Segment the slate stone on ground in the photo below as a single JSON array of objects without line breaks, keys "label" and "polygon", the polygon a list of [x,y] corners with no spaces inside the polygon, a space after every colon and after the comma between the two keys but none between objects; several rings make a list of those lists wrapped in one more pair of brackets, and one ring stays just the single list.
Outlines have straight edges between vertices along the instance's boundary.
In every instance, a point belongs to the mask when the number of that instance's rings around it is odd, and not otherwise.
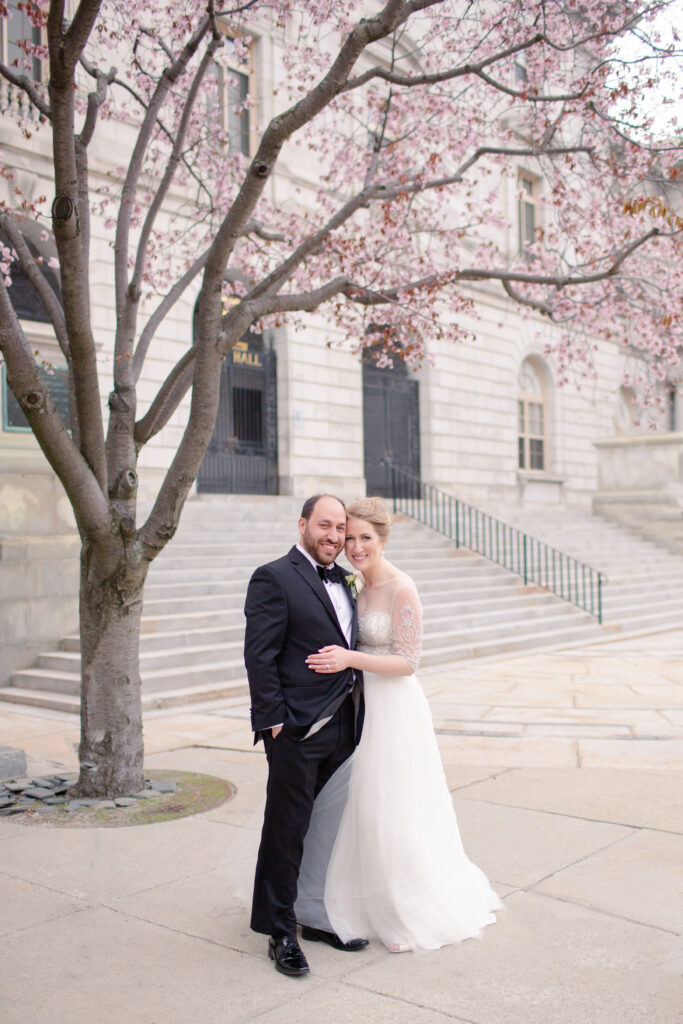
[{"label": "slate stone on ground", "polygon": [[151,781],[151,788],[160,793],[176,793],[176,783],[172,780]]}]

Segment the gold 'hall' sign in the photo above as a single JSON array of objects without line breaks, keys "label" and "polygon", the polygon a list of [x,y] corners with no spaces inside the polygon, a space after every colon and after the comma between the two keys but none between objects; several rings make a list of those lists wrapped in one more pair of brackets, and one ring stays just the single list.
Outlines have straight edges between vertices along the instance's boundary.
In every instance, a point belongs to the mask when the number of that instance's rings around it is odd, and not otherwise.
[{"label": "gold 'hall' sign", "polygon": [[234,344],[232,351],[232,358],[233,364],[245,365],[257,368],[261,367],[260,354],[254,350],[250,351],[246,342],[241,341]]}]

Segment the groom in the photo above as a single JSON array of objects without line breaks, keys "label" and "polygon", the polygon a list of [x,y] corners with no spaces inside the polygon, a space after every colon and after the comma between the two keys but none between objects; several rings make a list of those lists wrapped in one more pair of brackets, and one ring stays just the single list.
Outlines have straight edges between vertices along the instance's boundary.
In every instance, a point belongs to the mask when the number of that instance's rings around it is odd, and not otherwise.
[{"label": "groom", "polygon": [[[316,795],[357,744],[362,726],[362,679],[352,669],[321,675],[306,667],[306,657],[327,645],[356,646],[357,611],[342,569],[333,564],[344,544],[346,532],[345,506],[339,498],[324,494],[311,497],[304,503],[298,525],[300,541],[284,557],[257,568],[250,581],[246,598],[245,662],[250,686],[252,723],[256,741],[263,739],[269,767],[264,822],[256,868],[251,921],[252,930],[269,935],[268,954],[279,971],[290,976],[308,973],[309,967],[297,940],[294,906],[304,841]],[[345,943],[333,933],[303,926],[302,938],[326,942],[338,949],[354,951],[369,945],[366,939],[354,939]]]}]

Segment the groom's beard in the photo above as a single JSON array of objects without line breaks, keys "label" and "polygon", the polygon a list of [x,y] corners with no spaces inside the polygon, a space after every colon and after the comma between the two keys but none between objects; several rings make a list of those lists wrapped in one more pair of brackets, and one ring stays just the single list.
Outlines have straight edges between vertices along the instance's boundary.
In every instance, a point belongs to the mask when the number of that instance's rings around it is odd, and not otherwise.
[{"label": "groom's beard", "polygon": [[307,525],[301,538],[301,544],[310,555],[321,565],[328,565],[332,564],[343,548],[343,542],[338,545],[331,548],[323,547],[324,540],[313,538]]}]

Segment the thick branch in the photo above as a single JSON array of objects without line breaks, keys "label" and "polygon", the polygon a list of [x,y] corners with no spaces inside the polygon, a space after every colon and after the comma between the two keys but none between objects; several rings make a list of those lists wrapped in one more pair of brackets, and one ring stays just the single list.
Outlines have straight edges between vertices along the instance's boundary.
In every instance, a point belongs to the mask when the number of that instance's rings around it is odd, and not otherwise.
[{"label": "thick branch", "polygon": [[179,405],[192,383],[193,364],[197,354],[197,348],[192,348],[185,353],[166,378],[147,412],[135,425],[134,437],[136,446],[139,449],[164,427]]},{"label": "thick branch", "polygon": [[82,130],[78,138],[79,144],[86,148],[92,139],[96,125],[99,109],[106,98],[109,85],[115,80],[117,69],[113,66],[107,74],[98,70],[93,70],[96,80],[96,90],[88,94],[86,116]]},{"label": "thick branch", "polygon": [[63,46],[64,60],[66,67],[73,71],[89,38],[102,5],[102,0],[81,0],[74,16],[65,34]]},{"label": "thick branch", "polygon": [[70,436],[36,364],[27,340],[21,328],[4,284],[0,281],[0,347],[6,363],[7,380],[29,423],[47,459],[64,486],[75,513],[80,529],[92,539],[108,534],[110,527],[110,520],[108,503],[95,477]]},{"label": "thick branch", "polygon": [[59,300],[37,263],[27,244],[16,220],[12,215],[0,214],[0,226],[14,249],[24,272],[36,291],[52,323],[58,343],[69,365],[71,364],[71,356],[63,309]]},{"label": "thick branch", "polygon": [[208,254],[207,249],[185,272],[176,282],[151,315],[140,336],[133,360],[133,375],[136,382],[139,378],[150,344],[158,328],[172,307],[182,296],[188,287],[205,265]]},{"label": "thick branch", "polygon": [[[74,130],[74,70],[77,54],[70,63],[65,58],[63,28],[64,4],[58,0],[52,0],[48,16],[48,44],[50,59],[50,92],[53,128],[52,139],[56,197],[53,206],[52,224],[59,255],[65,320],[72,360],[73,379],[81,448],[83,455],[95,474],[102,491],[106,494],[106,468],[104,438],[94,340],[91,329],[88,284],[88,253],[81,227],[80,213],[85,194],[87,203],[87,183],[82,180],[84,169],[79,173]],[[71,49],[85,45],[83,34],[87,25],[92,23],[100,6],[91,1],[78,6],[79,28],[71,38]],[[84,237],[87,244],[87,218]]]}]

